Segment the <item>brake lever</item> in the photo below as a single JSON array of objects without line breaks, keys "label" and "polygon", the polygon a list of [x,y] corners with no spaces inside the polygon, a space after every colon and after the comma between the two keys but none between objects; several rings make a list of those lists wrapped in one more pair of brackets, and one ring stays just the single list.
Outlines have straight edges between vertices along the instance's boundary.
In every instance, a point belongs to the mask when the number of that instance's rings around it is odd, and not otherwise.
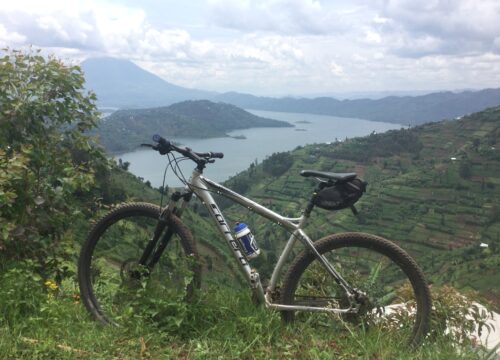
[{"label": "brake lever", "polygon": [[143,143],[139,145],[142,147],[149,147],[154,148],[154,145],[150,144],[147,144]]}]

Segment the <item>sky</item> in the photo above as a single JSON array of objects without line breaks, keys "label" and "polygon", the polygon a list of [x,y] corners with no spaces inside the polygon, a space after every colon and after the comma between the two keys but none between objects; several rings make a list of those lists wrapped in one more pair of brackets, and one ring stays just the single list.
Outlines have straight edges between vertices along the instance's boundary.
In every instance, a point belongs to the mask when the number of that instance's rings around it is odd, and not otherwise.
[{"label": "sky", "polygon": [[224,92],[233,91],[272,96],[293,95],[312,95],[357,92],[392,91],[430,91],[493,88],[500,87],[500,0],[228,0],[141,0],[0,0],[0,48],[41,48],[44,53],[52,53],[70,63],[77,63],[88,57],[110,56],[128,59],[174,84],[194,88]]}]

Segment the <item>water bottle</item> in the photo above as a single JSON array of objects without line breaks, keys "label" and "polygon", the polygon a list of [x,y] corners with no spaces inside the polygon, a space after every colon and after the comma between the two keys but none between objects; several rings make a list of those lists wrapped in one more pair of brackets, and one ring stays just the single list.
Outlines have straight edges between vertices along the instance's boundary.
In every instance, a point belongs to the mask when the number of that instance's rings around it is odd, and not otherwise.
[{"label": "water bottle", "polygon": [[234,229],[236,239],[239,241],[241,247],[245,254],[248,259],[252,259],[256,257],[260,254],[260,250],[258,247],[254,237],[247,225],[245,223],[241,223],[237,222]]}]

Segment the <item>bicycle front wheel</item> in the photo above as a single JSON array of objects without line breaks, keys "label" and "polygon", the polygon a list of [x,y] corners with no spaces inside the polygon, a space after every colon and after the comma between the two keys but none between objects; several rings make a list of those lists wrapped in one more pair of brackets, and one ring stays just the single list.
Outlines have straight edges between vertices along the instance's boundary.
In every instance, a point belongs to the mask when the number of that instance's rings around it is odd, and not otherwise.
[{"label": "bicycle front wheel", "polygon": [[356,291],[358,300],[349,299],[344,290],[325,269],[312,252],[306,250],[299,254],[291,265],[285,277],[281,301],[287,305],[302,305],[312,307],[347,309],[353,305],[357,305],[357,313],[336,314],[323,312],[303,312],[285,311],[281,314],[286,322],[305,318],[316,327],[321,327],[353,330],[390,332],[391,339],[401,343],[406,343],[414,346],[419,344],[428,331],[430,318],[431,304],[430,292],[421,270],[407,253],[390,241],[373,235],[361,233],[344,233],[327,236],[314,243],[317,249]]},{"label": "bicycle front wheel", "polygon": [[[175,302],[191,298],[193,291],[200,283],[200,268],[196,248],[191,233],[176,216],[170,215],[162,234],[171,233],[168,243],[161,256],[153,266],[148,266],[148,262],[140,262],[146,252],[150,259],[155,249],[146,250],[157,228],[160,211],[158,206],[146,203],[131,203],[118,206],[98,221],[92,229],[81,251],[78,266],[78,277],[82,301],[88,310],[96,319],[105,324],[119,325],[134,319],[150,319],[154,320],[167,319],[171,316],[170,312],[175,311]],[[161,245],[162,236],[160,236],[155,248]]]}]

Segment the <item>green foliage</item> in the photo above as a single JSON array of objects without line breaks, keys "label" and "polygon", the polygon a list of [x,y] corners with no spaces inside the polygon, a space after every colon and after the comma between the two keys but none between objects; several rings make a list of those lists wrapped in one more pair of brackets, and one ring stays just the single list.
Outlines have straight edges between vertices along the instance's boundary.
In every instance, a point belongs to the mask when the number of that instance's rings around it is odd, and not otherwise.
[{"label": "green foliage", "polygon": [[[113,303],[113,308],[123,311],[119,319],[121,324],[131,327],[136,327],[148,323],[155,326],[164,333],[180,333],[188,320],[190,309],[190,303],[185,301],[186,295],[183,290],[191,283],[193,274],[185,261],[174,261],[169,262],[170,267],[175,269],[176,279],[166,276],[161,279],[154,281],[144,279],[133,284],[126,284],[117,292],[111,292],[106,294]],[[103,282],[100,278],[100,287],[103,292],[108,291],[113,288],[116,283],[116,278],[114,283],[108,279],[109,283]],[[172,283],[176,282],[175,287]],[[167,256],[171,254],[164,254]]]},{"label": "green foliage", "polygon": [[119,157],[118,163],[118,167],[126,171],[129,169],[130,164],[131,163],[127,161],[123,162],[124,161],[120,158]]},{"label": "green foliage", "polygon": [[0,287],[2,290],[2,295],[0,298],[0,306],[4,313],[0,320],[0,326],[7,326],[12,327],[21,319],[36,316],[40,310],[41,303],[45,294],[41,287],[42,279],[39,275],[32,273],[32,264],[28,261],[20,263],[16,263],[16,267],[6,266],[1,269],[2,275],[0,278]]},{"label": "green foliage", "polygon": [[262,163],[263,170],[267,173],[273,176],[279,176],[286,172],[293,164],[293,159],[292,155],[288,152],[282,152],[278,153],[274,153],[269,157],[265,159]]},{"label": "green foliage", "polygon": [[471,162],[466,159],[464,159],[464,160],[460,162],[459,169],[459,174],[462,178],[467,179],[471,176],[472,172]]},{"label": "green foliage", "polygon": [[152,134],[160,134],[168,139],[180,137],[202,138],[227,136],[226,133],[232,130],[254,127],[286,127],[293,126],[286,122],[263,118],[252,114],[233,105],[212,102],[205,100],[180,102],[166,107],[144,109],[124,110],[117,111],[100,122],[98,132],[101,142],[110,153],[123,152],[136,149],[142,143],[150,142]]},{"label": "green foliage", "polygon": [[462,344],[470,342],[471,335],[477,328],[479,335],[485,332],[489,333],[496,330],[486,323],[486,320],[491,317],[491,313],[478,307],[478,304],[473,302],[471,298],[478,298],[478,294],[471,294],[465,296],[452,287],[446,286],[433,288],[432,291],[434,300],[433,305],[434,305],[431,329],[432,329],[431,336],[442,336],[447,337],[452,341]]},{"label": "green foliage", "polygon": [[369,136],[348,140],[343,146],[339,146],[332,150],[323,150],[320,154],[337,159],[341,159],[350,160],[361,163],[365,163],[376,157],[388,157],[392,155],[397,155],[403,153],[409,153],[417,156],[424,145],[419,138],[417,130],[413,129],[402,129],[389,131],[381,134],[375,134],[373,133]]},{"label": "green foliage", "polygon": [[[180,313],[172,318],[148,316],[149,311],[155,309],[155,305],[144,307],[144,318],[138,312],[125,327],[99,326],[91,320],[78,299],[76,285],[69,278],[56,287],[49,283],[43,285],[36,279],[31,279],[30,272],[19,269],[0,273],[0,284],[7,295],[0,298],[0,306],[8,310],[8,319],[0,318],[0,353],[2,358],[70,359],[79,358],[105,359],[112,358],[141,358],[145,359],[168,358],[207,359],[227,358],[258,359],[278,359],[289,358],[314,359],[481,359],[481,349],[471,347],[470,341],[460,342],[451,336],[439,334],[425,341],[424,345],[412,352],[403,344],[397,342],[397,334],[363,329],[339,322],[338,330],[314,327],[307,323],[299,322],[289,326],[283,324],[278,313],[252,304],[249,293],[223,285],[209,286],[190,304],[177,303],[174,308]],[[467,310],[459,306],[449,308],[447,302],[436,305],[444,312],[462,314]],[[434,304],[438,302],[439,296],[434,298]]]},{"label": "green foliage", "polygon": [[94,104],[95,95],[83,92],[83,75],[78,67],[66,66],[53,57],[45,58],[37,54],[6,50],[0,62],[0,177],[0,256],[5,258],[22,259],[35,259],[39,271],[48,274],[57,271],[62,276],[60,266],[72,243],[63,244],[65,238],[69,240],[66,233],[81,211],[74,199],[76,194],[89,191],[94,183],[94,165],[103,159],[102,154],[91,146],[89,138],[83,134],[97,122],[98,114]]}]

